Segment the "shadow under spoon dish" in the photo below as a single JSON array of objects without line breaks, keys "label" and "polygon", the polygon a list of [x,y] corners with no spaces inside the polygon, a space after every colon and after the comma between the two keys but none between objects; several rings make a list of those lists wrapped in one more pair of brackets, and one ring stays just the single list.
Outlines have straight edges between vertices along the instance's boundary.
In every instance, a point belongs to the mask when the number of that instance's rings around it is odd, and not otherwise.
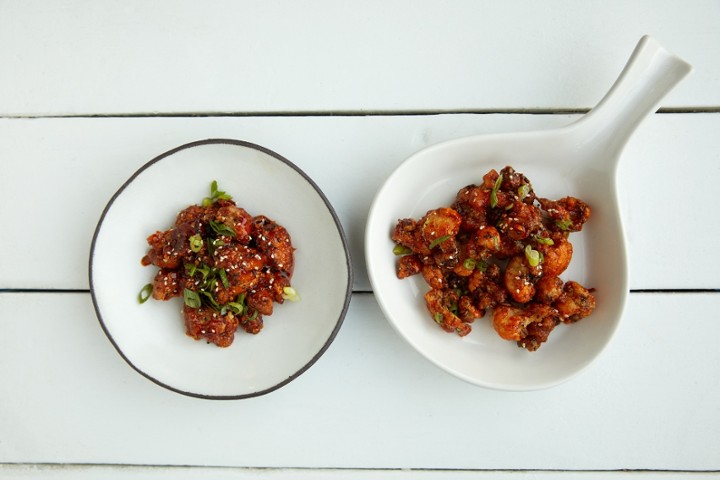
[{"label": "shadow under spoon dish", "polygon": [[[375,295],[386,317],[399,334],[426,358],[449,373],[476,385],[503,390],[535,390],[560,384],[584,370],[605,348],[615,333],[622,316],[628,293],[628,265],[625,238],[618,197],[616,174],[620,157],[628,139],[645,118],[656,111],[663,97],[692,70],[691,66],[665,49],[652,37],[646,36],[641,39],[616,82],[597,106],[577,121],[565,127],[541,131],[470,136],[438,144],[419,151],[404,161],[388,178],[377,193],[370,210],[366,228],[365,245],[368,272]],[[429,316],[423,296],[429,288],[420,274],[400,281],[396,275],[396,259],[390,234],[399,218],[421,218],[428,210],[451,205],[459,189],[473,183],[482,183],[482,176],[492,168],[499,170],[507,165],[528,176],[539,196],[549,198],[576,196],[591,205],[592,215],[582,232],[572,235],[574,258],[563,276],[595,289],[597,308],[590,317],[576,324],[558,326],[542,348],[531,353],[498,336],[487,316],[474,322],[472,333],[462,338],[443,332]]]},{"label": "shadow under spoon dish", "polygon": [[[345,235],[333,208],[318,186],[293,163],[266,148],[247,142],[225,139],[211,139],[186,144],[162,154],[141,167],[113,196],[103,212],[92,241],[89,267],[91,294],[101,326],[120,355],[138,372],[159,385],[188,396],[215,399],[238,399],[266,394],[287,384],[312,366],[328,348],[342,325],[349,303],[352,285],[352,270]],[[276,305],[272,315],[265,317],[264,327],[256,336],[239,329],[231,346],[223,348],[187,337],[182,312],[183,298],[138,303],[138,291],[152,280],[158,268],[141,266],[141,260],[148,250],[147,237],[157,231],[169,228],[180,211],[207,198],[213,180],[252,216],[265,215],[286,228],[296,249],[292,286],[300,293],[301,301]]]}]

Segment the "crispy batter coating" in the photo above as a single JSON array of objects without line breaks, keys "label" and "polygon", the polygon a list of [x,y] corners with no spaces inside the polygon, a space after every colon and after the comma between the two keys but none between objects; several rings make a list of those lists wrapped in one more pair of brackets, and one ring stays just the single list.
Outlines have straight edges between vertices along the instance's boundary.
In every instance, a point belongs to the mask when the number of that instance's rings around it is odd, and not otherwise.
[{"label": "crispy batter coating", "polygon": [[202,205],[191,205],[177,214],[175,223],[170,229],[152,234],[147,239],[150,248],[141,261],[144,266],[154,265],[160,268],[152,283],[152,298],[165,301],[177,297],[184,297],[183,315],[187,335],[197,340],[202,339],[222,347],[230,346],[239,327],[252,334],[260,332],[264,323],[262,317],[272,315],[274,303],[283,303],[284,288],[289,287],[294,268],[294,250],[289,233],[282,226],[265,216],[252,216],[222,192],[217,192],[215,183],[211,190],[212,197],[205,200]]},{"label": "crispy batter coating", "polygon": [[480,185],[471,184],[460,189],[450,207],[443,207],[431,210],[418,220],[407,218],[398,220],[391,234],[392,240],[404,248],[398,249],[397,275],[400,280],[420,273],[431,289],[424,295],[430,316],[443,330],[465,336],[471,331],[471,323],[493,309],[492,320],[494,328],[502,338],[516,341],[518,346],[534,352],[543,344],[558,323],[572,323],[589,315],[595,307],[595,299],[591,291],[575,282],[564,283],[560,276],[567,268],[574,252],[568,234],[579,231],[590,217],[590,206],[575,197],[566,197],[556,201],[537,197],[532,185],[526,176],[508,166],[499,171],[491,170],[484,175]]},{"label": "crispy batter coating", "polygon": [[568,281],[563,288],[563,292],[553,304],[560,314],[560,320],[565,323],[573,323],[590,315],[595,308],[596,304],[595,298],[591,291],[574,281]]}]

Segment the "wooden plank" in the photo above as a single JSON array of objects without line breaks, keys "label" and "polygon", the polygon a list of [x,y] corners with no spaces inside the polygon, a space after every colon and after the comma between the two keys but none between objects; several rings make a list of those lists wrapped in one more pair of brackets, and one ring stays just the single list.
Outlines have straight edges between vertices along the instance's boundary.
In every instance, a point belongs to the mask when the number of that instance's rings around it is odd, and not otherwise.
[{"label": "wooden plank", "polygon": [[[264,145],[289,158],[313,178],[334,205],[349,238],[355,273],[355,290],[369,291],[363,248],[364,223],[371,201],[383,181],[401,161],[420,148],[448,139],[472,134],[547,128],[568,124],[577,116],[559,115],[455,115],[339,117],[0,119],[0,157],[3,163],[0,185],[1,220],[8,234],[0,235],[0,251],[13,253],[0,257],[0,288],[63,289],[88,289],[87,260],[93,230],[108,199],[136,169],[155,156],[180,144],[209,137],[238,138]],[[720,114],[657,114],[648,120],[629,143],[619,171],[619,190],[623,200],[631,265],[631,289],[717,289],[720,257],[710,254],[710,239],[720,237],[720,229],[712,207],[720,172]]]},{"label": "wooden plank", "polygon": [[720,294],[631,294],[626,317],[615,339],[603,356],[580,376],[554,389],[523,393],[497,392],[476,387],[451,377],[422,358],[396,335],[382,316],[371,294],[355,294],[344,326],[333,345],[313,367],[295,381],[269,395],[241,401],[210,401],[185,397],[160,388],[134,372],[115,352],[97,324],[88,294],[1,293],[0,298],[0,390],[3,398],[0,410],[0,463],[41,463],[167,465],[219,467],[524,470],[720,470],[720,411],[717,407],[720,390],[717,374],[720,352],[715,346],[719,326],[714,314],[720,307]]},{"label": "wooden plank", "polygon": [[406,479],[419,480],[434,480],[438,479],[459,480],[512,480],[516,479],[529,480],[548,480],[552,479],[569,480],[666,480],[670,478],[677,480],[703,480],[718,479],[718,473],[704,472],[613,471],[609,472],[510,471],[374,469],[266,469],[227,467],[213,468],[207,467],[163,466],[45,465],[0,465],[0,474],[4,480],[25,480],[33,478],[41,478],[45,480],[81,480],[102,478],[108,480],[134,479],[141,478],[148,480],[191,480],[201,478],[205,480],[252,480],[256,479],[279,480],[335,480],[341,478],[345,480],[402,480]]},{"label": "wooden plank", "polygon": [[695,74],[675,90],[663,105],[675,107],[720,106],[720,64],[715,46],[720,45],[720,32],[716,27],[720,4],[713,0],[688,2],[643,0],[630,3],[620,0],[585,2],[562,0],[499,2],[469,0],[420,5],[412,1],[331,2],[221,1],[212,3],[161,1],[150,4],[138,0],[106,4],[83,0],[54,3],[31,1],[1,3],[0,10],[0,115],[31,115],[220,112],[361,111],[590,108],[606,93],[641,36],[649,33],[696,66]]}]

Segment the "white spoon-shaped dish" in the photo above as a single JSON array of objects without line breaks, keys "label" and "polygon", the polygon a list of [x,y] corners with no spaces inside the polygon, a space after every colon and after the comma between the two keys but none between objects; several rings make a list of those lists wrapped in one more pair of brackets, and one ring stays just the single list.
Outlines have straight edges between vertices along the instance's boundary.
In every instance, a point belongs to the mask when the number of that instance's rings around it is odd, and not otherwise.
[{"label": "white spoon-shaped dish", "polygon": [[[369,213],[365,241],[367,265],[375,295],[386,317],[401,336],[430,361],[453,375],[477,385],[504,390],[532,390],[554,386],[571,378],[587,367],[603,350],[612,338],[622,316],[628,292],[628,267],[625,238],[618,200],[616,174],[619,159],[627,140],[643,120],[657,109],[662,98],[693,69],[690,65],[667,51],[655,39],[646,36],[641,39],[618,80],[596,108],[576,122],[566,127],[544,131],[471,136],[431,146],[412,155],[394,171],[377,193]],[[597,308],[591,316],[576,324],[559,326],[539,350],[531,353],[498,336],[487,317],[474,322],[472,332],[464,338],[446,333],[435,324],[427,311],[423,296],[429,288],[420,274],[400,281],[396,276],[396,260],[390,235],[399,218],[421,218],[428,210],[451,204],[458,190],[471,183],[482,184],[482,176],[492,168],[499,170],[508,164],[528,177],[539,196],[558,199],[571,194],[591,204],[593,214],[581,233],[571,235],[574,251],[573,261],[562,277],[596,289]]]}]

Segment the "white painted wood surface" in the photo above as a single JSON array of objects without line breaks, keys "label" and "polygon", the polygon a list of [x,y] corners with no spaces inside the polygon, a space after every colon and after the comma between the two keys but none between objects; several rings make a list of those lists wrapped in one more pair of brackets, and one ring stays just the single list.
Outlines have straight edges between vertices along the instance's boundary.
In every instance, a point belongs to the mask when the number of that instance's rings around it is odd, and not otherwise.
[{"label": "white painted wood surface", "polygon": [[[283,388],[266,396],[240,401],[210,401],[184,397],[156,386],[130,369],[115,352],[97,326],[88,294],[7,293],[2,296],[0,313],[5,323],[0,341],[0,350],[27,361],[6,366],[0,381],[4,394],[1,423],[4,440],[0,446],[0,455],[6,461],[26,463],[107,463],[264,467],[344,468],[620,470],[717,470],[718,436],[717,368],[720,352],[715,346],[720,329],[713,315],[720,307],[720,296],[713,294],[631,294],[626,318],[615,340],[602,357],[577,379],[552,389],[522,394],[484,390],[451,377],[425,360],[400,339],[383,318],[372,294],[355,294],[342,330],[326,354],[307,372]],[[690,303],[696,316],[690,329],[683,319]],[[5,321],[22,312],[24,322]],[[46,312],[66,312],[61,319]],[[43,308],[27,308],[31,302]]]},{"label": "white painted wood surface", "polygon": [[[577,116],[561,115],[443,115],[341,117],[143,118],[0,119],[0,151],[5,173],[0,179],[0,204],[8,205],[32,193],[33,201],[42,206],[43,222],[27,222],[27,208],[14,208],[3,211],[3,221],[22,226],[23,235],[0,235],[0,251],[17,252],[2,259],[0,288],[45,288],[88,289],[87,256],[93,231],[107,201],[130,175],[153,157],[183,143],[213,137],[236,138],[264,145],[294,162],[315,180],[334,205],[349,236],[355,271],[355,289],[370,290],[362,248],[365,218],[373,196],[385,178],[397,165],[416,150],[437,142],[470,134],[548,128],[571,123]],[[720,129],[720,114],[659,114],[650,118],[630,141],[621,163],[619,189],[623,198],[630,253],[632,289],[678,289],[717,288],[720,257],[712,254],[713,245],[707,238],[720,238],[720,224],[713,222],[713,204],[720,175],[720,151],[716,134]],[[685,228],[677,228],[677,224],[702,226],[704,234],[690,236]],[[43,249],[28,248],[27,236],[35,239]],[[35,273],[49,263],[55,266],[42,276]],[[57,243],[48,231],[60,236],[66,241]],[[68,211],[72,212],[77,221],[68,221]]]},{"label": "white painted wood surface", "polygon": [[[714,251],[720,229],[713,207],[720,175],[720,1],[576,1],[330,2],[97,2],[69,0],[57,3],[6,0],[0,2],[0,216],[0,430],[0,479],[119,478],[446,478],[603,479],[718,478],[720,470],[720,355],[715,343],[720,333],[720,261]],[[468,134],[546,128],[567,124],[602,98],[641,35],[649,33],[695,66],[695,72],[662,103],[667,112],[650,117],[627,146],[620,171],[634,292],[616,339],[601,358],[576,380],[549,390],[519,394],[485,390],[454,379],[424,360],[393,332],[377,307],[365,272],[362,239],[369,202],[387,174],[408,155],[427,145]],[[158,387],[128,368],[101,331],[88,294],[87,259],[91,235],[105,203],[126,178],[150,158],[185,142],[212,137],[230,137],[256,142],[283,154],[314,178],[336,208],[351,243],[356,290],[344,326],[326,354],[304,375],[270,395],[242,401],[215,402],[183,397]]]},{"label": "white painted wood surface", "polygon": [[717,20],[720,16],[720,5],[716,0],[670,1],[625,1],[523,0],[514,2],[462,0],[418,4],[413,0],[382,1],[231,1],[201,2],[85,1],[45,2],[34,0],[6,0],[0,4],[0,63],[0,111],[11,115],[164,112],[204,112],[473,109],[590,108],[615,78],[635,43],[644,34],[654,35],[697,67],[697,73],[669,96],[667,106],[720,106]]}]

